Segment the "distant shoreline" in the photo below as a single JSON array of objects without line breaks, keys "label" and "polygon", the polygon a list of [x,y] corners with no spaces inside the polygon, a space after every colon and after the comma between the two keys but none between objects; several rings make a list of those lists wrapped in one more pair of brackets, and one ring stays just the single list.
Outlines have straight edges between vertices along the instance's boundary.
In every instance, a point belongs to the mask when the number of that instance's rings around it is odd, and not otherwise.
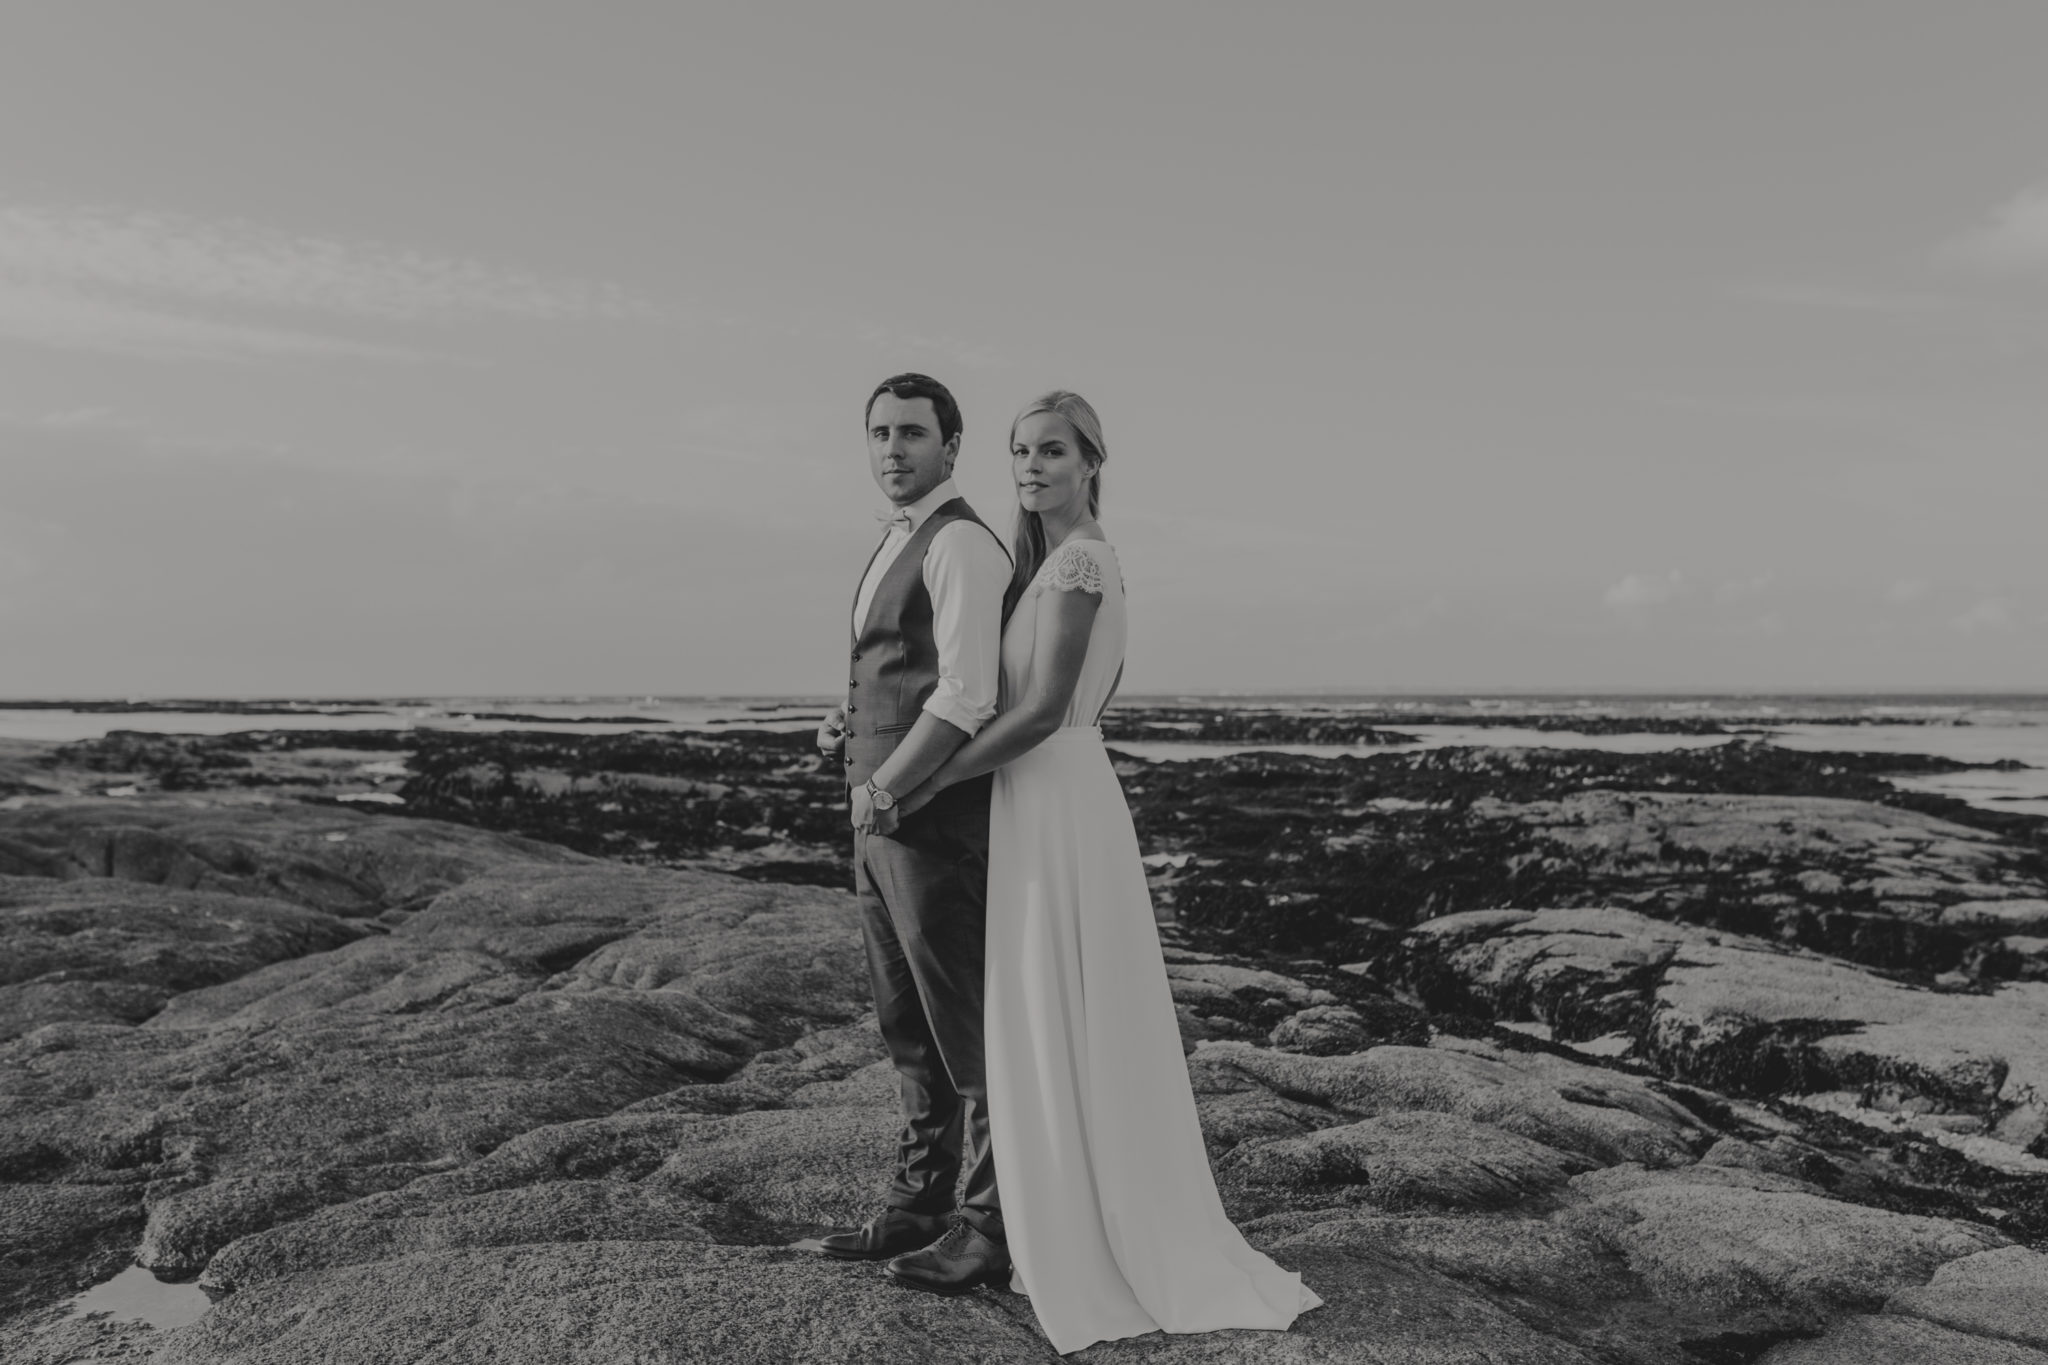
[{"label": "distant shoreline", "polygon": [[[2003,702],[2048,708],[2048,692],[2005,689],[1889,690],[1836,689],[1809,691],[1754,689],[1687,691],[1578,688],[1484,689],[1470,688],[1417,691],[1314,689],[1288,691],[1229,690],[1135,693],[1119,698],[1119,705],[1392,705],[1407,703],[1503,708],[1519,703],[1554,705],[1560,703],[1665,705],[1794,703],[1923,706],[1947,704],[1982,706]],[[828,693],[592,694],[514,693],[448,693],[433,695],[306,697],[255,696],[195,697],[0,697],[0,710],[61,710],[108,713],[182,712],[248,714],[375,714],[399,708],[441,708],[456,703],[519,703],[569,706],[670,705],[743,705],[764,710],[828,704],[836,697]]]}]

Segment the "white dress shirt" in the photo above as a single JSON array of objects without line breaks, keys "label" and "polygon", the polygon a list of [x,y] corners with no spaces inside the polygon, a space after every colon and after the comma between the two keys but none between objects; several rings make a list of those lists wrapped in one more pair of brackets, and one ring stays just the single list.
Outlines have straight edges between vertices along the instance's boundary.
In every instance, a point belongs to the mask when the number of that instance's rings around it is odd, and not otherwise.
[{"label": "white dress shirt", "polygon": [[[996,712],[999,679],[1002,600],[1011,575],[1011,563],[989,529],[963,520],[944,525],[933,537],[922,564],[922,578],[933,605],[933,631],[939,671],[937,686],[922,708],[972,737]],[[858,640],[877,586],[911,536],[937,508],[960,495],[950,477],[905,509],[911,525],[892,524],[859,588],[852,618],[853,635]]]}]

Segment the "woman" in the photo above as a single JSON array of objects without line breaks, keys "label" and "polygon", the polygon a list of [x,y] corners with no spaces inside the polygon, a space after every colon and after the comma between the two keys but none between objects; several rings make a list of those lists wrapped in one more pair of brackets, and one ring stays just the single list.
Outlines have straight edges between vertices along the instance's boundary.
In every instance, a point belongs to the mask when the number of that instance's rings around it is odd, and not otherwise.
[{"label": "woman", "polygon": [[1020,506],[1002,650],[1002,712],[901,804],[908,814],[948,785],[994,770],[990,828],[985,1041],[992,1148],[1004,1204],[1013,1289],[1030,1295],[1041,1326],[1059,1353],[1158,1329],[1182,1333],[1233,1327],[1281,1329],[1322,1301],[1294,1275],[1251,1248],[1224,1213],[1208,1166],[1132,823],[1096,725],[1121,676],[1126,610],[1117,559],[1096,521],[1105,448],[1096,411],[1079,395],[1057,390],[1028,405],[1012,424],[1011,453]]}]

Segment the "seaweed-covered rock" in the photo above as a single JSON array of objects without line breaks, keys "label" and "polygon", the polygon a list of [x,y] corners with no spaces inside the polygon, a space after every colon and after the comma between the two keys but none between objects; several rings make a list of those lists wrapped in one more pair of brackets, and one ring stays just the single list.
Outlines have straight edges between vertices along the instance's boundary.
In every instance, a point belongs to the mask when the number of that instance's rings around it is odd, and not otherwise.
[{"label": "seaweed-covered rock", "polygon": [[1743,1095],[1868,1089],[1894,1105],[1913,1100],[1932,1110],[1977,1114],[1993,1124],[2048,1107],[2048,984],[2017,983],[1983,994],[1933,990],[1891,979],[1855,965],[1764,941],[1663,922],[1620,909],[1471,912],[1419,925],[1378,965],[1388,978],[1433,1004],[1546,1022],[1562,1037],[1585,1037],[1618,1029],[1634,1035],[1643,1054],[1676,1078]]}]

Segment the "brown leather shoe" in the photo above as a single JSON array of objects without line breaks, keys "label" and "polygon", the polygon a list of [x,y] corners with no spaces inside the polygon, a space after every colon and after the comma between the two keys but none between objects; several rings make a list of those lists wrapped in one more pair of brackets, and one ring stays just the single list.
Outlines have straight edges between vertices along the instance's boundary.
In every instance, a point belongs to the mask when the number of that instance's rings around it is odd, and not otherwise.
[{"label": "brown leather shoe", "polygon": [[852,1260],[881,1260],[928,1245],[946,1230],[947,1214],[921,1214],[891,1207],[871,1219],[859,1229],[833,1234],[800,1245],[837,1259]]},{"label": "brown leather shoe", "polygon": [[895,1257],[885,1266],[885,1274],[898,1285],[944,1295],[959,1295],[985,1283],[1004,1287],[1009,1282],[1011,1263],[1006,1245],[985,1235],[962,1217],[956,1216],[944,1235],[927,1247]]}]

